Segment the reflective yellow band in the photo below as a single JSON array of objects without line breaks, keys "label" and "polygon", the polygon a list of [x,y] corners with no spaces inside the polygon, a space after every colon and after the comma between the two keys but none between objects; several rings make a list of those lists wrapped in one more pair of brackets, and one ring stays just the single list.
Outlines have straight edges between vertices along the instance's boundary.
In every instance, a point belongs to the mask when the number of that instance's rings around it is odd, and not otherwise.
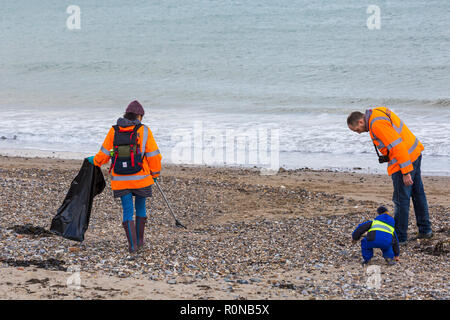
[{"label": "reflective yellow band", "polygon": [[373,231],[381,231],[389,233],[393,235],[394,232],[394,228],[391,226],[387,224],[377,220],[373,220],[371,227],[368,232]]}]

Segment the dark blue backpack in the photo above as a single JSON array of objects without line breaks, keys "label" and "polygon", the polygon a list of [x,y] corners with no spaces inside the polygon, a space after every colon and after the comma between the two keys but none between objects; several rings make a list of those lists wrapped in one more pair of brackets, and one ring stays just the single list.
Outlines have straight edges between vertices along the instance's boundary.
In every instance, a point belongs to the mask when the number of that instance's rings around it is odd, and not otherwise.
[{"label": "dark blue backpack", "polygon": [[114,173],[121,175],[130,175],[138,173],[142,170],[142,155],[140,151],[140,147],[137,143],[137,131],[143,124],[138,124],[132,129],[122,129],[117,125],[113,126],[114,130],[115,130],[113,146],[113,155],[112,164],[110,170],[114,170]]}]

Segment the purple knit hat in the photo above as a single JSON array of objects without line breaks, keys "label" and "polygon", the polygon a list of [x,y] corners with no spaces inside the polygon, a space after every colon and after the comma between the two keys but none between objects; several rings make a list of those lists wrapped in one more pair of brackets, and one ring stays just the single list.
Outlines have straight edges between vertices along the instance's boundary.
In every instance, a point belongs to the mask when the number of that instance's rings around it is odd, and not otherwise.
[{"label": "purple knit hat", "polygon": [[125,112],[128,113],[133,113],[138,115],[142,115],[142,117],[145,113],[143,108],[141,104],[136,100],[133,100],[128,106]]}]

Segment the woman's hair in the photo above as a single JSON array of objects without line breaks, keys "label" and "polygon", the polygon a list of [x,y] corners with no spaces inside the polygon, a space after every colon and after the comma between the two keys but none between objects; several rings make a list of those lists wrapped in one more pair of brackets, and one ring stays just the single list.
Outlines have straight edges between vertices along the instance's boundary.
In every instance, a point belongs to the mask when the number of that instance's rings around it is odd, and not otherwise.
[{"label": "woman's hair", "polygon": [[125,113],[123,117],[126,119],[130,120],[131,121],[136,120],[138,115],[134,113],[128,112],[129,113]]}]

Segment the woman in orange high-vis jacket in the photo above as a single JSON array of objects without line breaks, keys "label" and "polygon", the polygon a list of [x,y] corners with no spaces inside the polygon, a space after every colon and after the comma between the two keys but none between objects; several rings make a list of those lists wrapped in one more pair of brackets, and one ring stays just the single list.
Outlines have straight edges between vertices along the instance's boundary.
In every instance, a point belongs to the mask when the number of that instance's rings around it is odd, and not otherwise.
[{"label": "woman in orange high-vis jacket", "polygon": [[395,227],[400,243],[406,243],[409,214],[410,200],[412,197],[417,224],[419,231],[418,238],[431,238],[433,234],[431,228],[431,224],[429,218],[428,205],[421,177],[421,166],[422,152],[424,148],[421,142],[412,133],[406,125],[396,114],[386,107],[380,107],[368,110],[364,114],[357,111],[350,114],[347,119],[347,126],[353,131],[358,133],[369,132],[373,143],[380,153],[387,158],[388,165],[387,170],[393,181],[394,188],[393,201],[395,205]]},{"label": "woman in orange high-vis jacket", "polygon": [[[117,120],[117,129],[126,132],[131,132],[138,126],[136,133],[136,139],[138,151],[142,156],[142,162],[138,162],[142,168],[139,172],[132,174],[125,175],[116,173],[115,170],[110,170],[111,174],[111,187],[114,193],[114,198],[121,198],[123,210],[123,225],[128,242],[129,252],[134,252],[138,249],[142,248],[144,244],[144,232],[147,219],[146,214],[146,198],[152,196],[152,191],[151,186],[156,181],[160,174],[162,157],[155,141],[151,130],[146,125],[140,125],[145,112],[139,101],[133,101],[127,107],[124,117]],[[91,163],[99,167],[107,163],[112,160],[111,167],[115,164],[111,156],[111,151],[114,147],[114,139],[116,130],[112,127],[109,131],[99,151],[95,156],[87,158]],[[133,221],[134,210],[133,205],[133,196],[135,197],[136,217],[136,222]]]}]

